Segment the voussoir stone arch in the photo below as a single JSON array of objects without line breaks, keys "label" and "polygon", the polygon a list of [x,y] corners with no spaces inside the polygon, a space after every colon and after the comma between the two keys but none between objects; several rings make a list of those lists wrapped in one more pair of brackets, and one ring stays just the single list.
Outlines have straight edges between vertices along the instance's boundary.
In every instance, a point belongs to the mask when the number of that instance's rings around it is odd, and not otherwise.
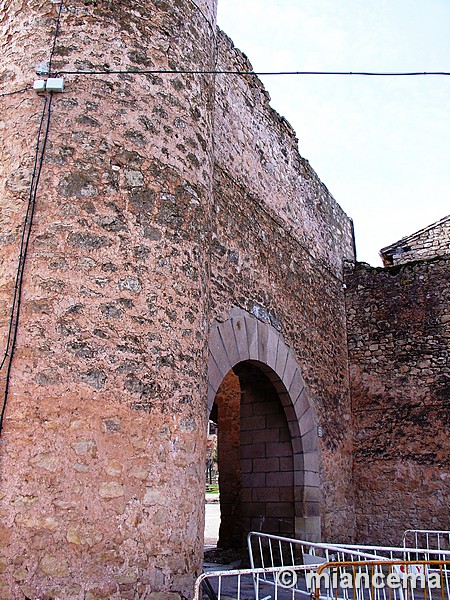
[{"label": "voussoir stone arch", "polygon": [[294,473],[296,525],[296,536],[319,542],[321,533],[320,503],[319,450],[317,430],[317,418],[293,350],[284,340],[282,335],[271,324],[263,322],[241,309],[233,307],[227,320],[213,323],[210,330],[208,368],[208,414],[212,407],[219,387],[224,378],[231,369],[240,363],[247,362],[257,365],[271,381],[277,391],[285,412],[291,437],[294,461]]}]

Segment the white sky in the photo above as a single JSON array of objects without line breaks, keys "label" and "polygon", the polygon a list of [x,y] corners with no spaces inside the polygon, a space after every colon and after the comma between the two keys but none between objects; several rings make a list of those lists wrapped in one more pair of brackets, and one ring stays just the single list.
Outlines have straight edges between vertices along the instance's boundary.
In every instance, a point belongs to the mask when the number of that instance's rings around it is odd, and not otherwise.
[{"label": "white sky", "polygon": [[[338,202],[355,223],[358,260],[380,265],[378,250],[450,214],[450,77],[385,78],[317,76],[277,76],[262,78],[272,98],[271,105],[291,123],[298,135],[300,154],[307,159]],[[281,70],[408,71],[450,71],[450,0],[219,0],[218,24],[248,57],[255,71]]]}]

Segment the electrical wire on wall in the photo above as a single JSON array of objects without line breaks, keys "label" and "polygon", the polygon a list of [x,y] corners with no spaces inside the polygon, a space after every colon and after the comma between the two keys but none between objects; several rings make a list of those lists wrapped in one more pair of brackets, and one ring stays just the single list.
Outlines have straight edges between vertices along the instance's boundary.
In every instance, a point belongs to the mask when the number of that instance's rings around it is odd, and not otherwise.
[{"label": "electrical wire on wall", "polygon": [[[25,264],[27,257],[35,210],[38,187],[42,169],[49,132],[51,116],[51,109],[53,94],[43,97],[43,105],[39,125],[35,149],[34,162],[30,185],[26,212],[22,226],[20,248],[15,280],[13,297],[4,354],[0,363],[0,373],[5,369],[3,392],[3,397],[0,410],[0,435],[2,431],[9,391],[10,377],[18,330]],[[48,65],[48,71],[51,75],[52,61],[56,46],[56,41],[58,36],[63,5],[63,0],[59,4],[52,45]],[[27,91],[28,87],[16,91],[0,94],[0,96],[8,96]]]},{"label": "electrical wire on wall", "polygon": [[8,395],[11,369],[17,335],[23,283],[24,269],[26,261],[32,227],[39,181],[41,174],[50,125],[52,94],[43,98],[44,103],[41,115],[35,151],[35,156],[26,213],[22,227],[20,249],[15,281],[13,299],[10,316],[7,340],[4,355],[0,364],[0,372],[6,366],[2,405],[0,415],[0,434],[2,430]]},{"label": "electrical wire on wall", "polygon": [[25,88],[24,88],[9,92],[0,93],[0,97],[12,96],[13,95],[17,94],[22,93],[29,90],[31,88],[27,87]]},{"label": "electrical wire on wall", "polygon": [[55,30],[54,34],[53,41],[48,64],[48,70],[51,77],[52,75],[52,66],[53,56],[55,52],[56,47],[56,43],[59,32],[62,12],[63,8],[64,0],[61,0],[58,9],[58,13],[55,26]]}]

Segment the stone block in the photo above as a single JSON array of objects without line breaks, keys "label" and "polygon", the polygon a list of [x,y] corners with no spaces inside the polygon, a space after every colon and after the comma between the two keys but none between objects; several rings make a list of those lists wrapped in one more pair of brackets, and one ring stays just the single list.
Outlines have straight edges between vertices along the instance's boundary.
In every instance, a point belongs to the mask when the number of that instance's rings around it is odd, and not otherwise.
[{"label": "stone block", "polygon": [[219,329],[220,335],[227,354],[230,365],[233,366],[238,363],[241,359],[240,358],[239,349],[238,349],[232,320],[230,319],[220,324]]},{"label": "stone block", "polygon": [[277,355],[275,369],[274,369],[282,381],[283,381],[284,372],[289,354],[289,347],[284,344],[279,343],[277,351]]},{"label": "stone block", "polygon": [[258,459],[253,459],[253,472],[255,473],[262,472],[267,473],[274,472],[278,472],[280,468],[280,462],[278,458],[260,458]]},{"label": "stone block", "polygon": [[267,364],[268,344],[270,326],[258,320],[257,324],[258,332],[258,360],[263,364]]},{"label": "stone block", "polygon": [[314,413],[311,407],[301,416],[299,422],[299,426],[302,437],[309,433],[309,432],[313,432],[317,433],[317,426],[316,426]]},{"label": "stone block", "polygon": [[253,360],[259,360],[259,340],[258,333],[259,335],[258,326],[258,320],[249,316],[245,321],[246,325],[247,337],[248,342],[249,358]]},{"label": "stone block", "polygon": [[278,345],[282,342],[279,335],[273,328],[269,328],[266,343],[266,364],[270,367],[276,372],[276,363],[278,352]]},{"label": "stone block", "polygon": [[232,324],[239,354],[239,360],[244,361],[250,359],[250,354],[248,341],[247,337],[246,320],[240,317],[232,319]]},{"label": "stone block", "polygon": [[291,349],[288,355],[286,365],[283,377],[283,381],[289,394],[291,394],[291,390],[294,382],[294,379],[299,371],[295,356]]},{"label": "stone block", "polygon": [[293,474],[289,472],[280,472],[276,473],[268,473],[266,476],[266,483],[267,487],[285,487],[289,486],[293,484]]},{"label": "stone block", "polygon": [[213,358],[214,362],[217,366],[221,374],[223,379],[231,368],[232,364],[230,361],[227,351],[223,343],[220,330],[218,326],[214,326],[210,333],[210,354]]}]

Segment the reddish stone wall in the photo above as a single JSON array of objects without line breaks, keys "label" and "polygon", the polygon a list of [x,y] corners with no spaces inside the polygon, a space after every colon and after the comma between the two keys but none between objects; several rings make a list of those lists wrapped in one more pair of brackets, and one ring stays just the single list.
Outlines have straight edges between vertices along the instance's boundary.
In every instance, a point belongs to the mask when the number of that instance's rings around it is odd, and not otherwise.
[{"label": "reddish stone wall", "polygon": [[449,353],[450,313],[449,259],[438,259],[385,269],[374,269],[360,263],[347,277],[347,305],[352,402],[355,446],[354,479],[358,542],[400,544],[402,532],[408,528],[448,529],[450,525],[448,506],[450,487],[449,397],[450,391]]},{"label": "reddish stone wall", "polygon": [[[193,577],[201,570],[203,543],[206,366],[207,356],[209,290],[206,284],[209,258],[205,242],[211,195],[212,163],[211,128],[212,78],[197,76],[106,75],[66,77],[65,93],[53,97],[48,141],[37,198],[35,218],[24,277],[20,321],[1,445],[1,598],[43,597],[84,598],[192,598]],[[74,2],[64,4],[53,63],[53,69],[146,69],[184,67],[188,56],[191,68],[213,68],[214,27],[190,0],[178,2]],[[19,250],[21,225],[24,219],[43,99],[29,91],[0,98],[2,121],[0,330],[1,341],[5,340]],[[33,81],[35,66],[50,56],[58,4],[31,0],[2,3],[2,91],[16,90]]]},{"label": "reddish stone wall", "polygon": [[[23,284],[22,306],[1,446],[1,597],[61,595],[66,598],[132,598],[149,593],[154,600],[191,597],[193,578],[201,567],[208,348],[209,328],[214,321],[225,321],[234,305],[273,327],[294,352],[314,410],[304,407],[308,427],[303,444],[305,467],[297,479],[309,515],[295,515],[296,523],[314,516],[314,536],[321,517],[326,540],[349,539],[353,530],[350,413],[342,260],[354,258],[350,222],[297,149],[295,136],[288,124],[270,108],[260,82],[252,77],[201,76],[106,74],[91,76],[67,75],[65,93],[52,98],[49,132]],[[52,69],[86,70],[176,68],[188,64],[195,70],[215,67],[214,1],[107,3],[75,1],[63,9]],[[48,118],[49,104],[30,91],[0,98],[3,125],[1,142],[0,337],[6,341],[22,225],[30,189],[36,139],[41,116]],[[1,3],[5,32],[2,41],[2,92],[20,89],[34,78],[33,67],[49,57],[55,28],[57,4],[20,0]],[[219,41],[219,67],[248,68],[248,63],[223,34]],[[317,421],[322,427],[320,473],[322,490],[308,483],[318,475],[317,455],[308,456],[308,445]],[[283,405],[291,425],[293,412],[287,399]]]},{"label": "reddish stone wall", "polygon": [[[342,270],[342,260],[353,255],[351,223],[306,161],[299,154],[295,137],[289,126],[268,104],[267,94],[255,77],[236,77],[218,76],[216,81],[215,140],[215,197],[212,237],[212,315],[219,321],[227,320],[232,303],[277,329],[294,352],[324,434],[321,440],[322,534],[326,540],[348,540],[353,531],[352,440],[346,340],[346,322]],[[219,39],[219,66],[226,69],[249,68],[248,62],[223,33]]]},{"label": "reddish stone wall", "polygon": [[221,520],[220,524],[218,546],[226,548],[233,547],[240,547],[242,526],[241,518],[240,449],[240,418],[241,392],[239,380],[231,370],[224,379],[217,393],[215,400],[217,406],[218,422],[218,456]]},{"label": "reddish stone wall", "polygon": [[295,536],[294,479],[293,449],[286,416],[278,395],[270,380],[256,367],[243,364],[237,367],[242,393],[240,435],[240,442],[243,531],[245,535],[250,531],[257,531],[293,537]]},{"label": "reddish stone wall", "polygon": [[[342,273],[342,259],[353,256],[352,223],[305,158],[299,152],[298,140],[294,131],[286,119],[278,114],[269,104],[269,95],[258,78],[251,76],[219,75],[216,79],[215,128],[214,135],[216,168],[224,171],[229,179],[245,190],[249,202],[252,198],[276,217],[276,222],[302,246],[306,248],[317,265],[338,274]],[[218,67],[224,70],[252,70],[251,64],[226,35],[219,32]],[[271,228],[263,230],[268,244],[275,222]]]}]

